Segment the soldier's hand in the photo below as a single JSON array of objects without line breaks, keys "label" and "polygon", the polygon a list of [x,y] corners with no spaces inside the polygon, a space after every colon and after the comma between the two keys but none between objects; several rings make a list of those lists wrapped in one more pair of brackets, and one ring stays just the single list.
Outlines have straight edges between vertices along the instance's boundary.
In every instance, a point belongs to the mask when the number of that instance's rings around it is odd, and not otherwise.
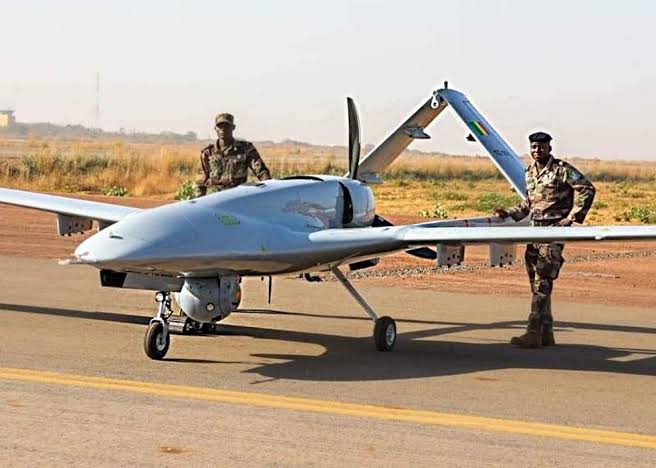
[{"label": "soldier's hand", "polygon": [[504,219],[509,217],[510,216],[508,212],[504,209],[500,208],[494,210],[494,215],[500,218]]},{"label": "soldier's hand", "polygon": [[556,222],[556,226],[563,227],[567,227],[572,225],[573,224],[573,220],[569,218],[565,218],[563,219],[557,223]]}]

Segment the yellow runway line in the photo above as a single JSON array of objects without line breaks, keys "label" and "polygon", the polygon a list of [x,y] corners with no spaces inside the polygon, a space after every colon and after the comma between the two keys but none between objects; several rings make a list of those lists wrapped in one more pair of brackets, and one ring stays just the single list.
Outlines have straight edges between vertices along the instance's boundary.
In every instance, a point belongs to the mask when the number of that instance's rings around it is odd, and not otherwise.
[{"label": "yellow runway line", "polygon": [[656,436],[539,423],[439,412],[320,400],[197,387],[95,377],[22,369],[0,367],[0,379],[112,391],[117,391],[167,397],[202,400],[230,404],[235,404],[318,413],[420,424],[510,433],[633,447],[656,449]]}]

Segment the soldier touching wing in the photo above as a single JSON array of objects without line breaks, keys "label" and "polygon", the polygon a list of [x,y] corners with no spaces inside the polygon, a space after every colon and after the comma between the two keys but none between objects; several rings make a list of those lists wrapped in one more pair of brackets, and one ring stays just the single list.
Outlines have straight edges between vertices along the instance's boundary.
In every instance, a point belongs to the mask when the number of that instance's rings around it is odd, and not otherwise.
[{"label": "soldier touching wing", "polygon": [[266,180],[271,178],[269,171],[253,144],[244,140],[238,140],[233,137],[233,132],[235,128],[233,114],[221,113],[215,117],[215,128],[218,137],[216,142],[201,150],[198,175],[196,183],[196,197],[235,187],[246,182],[250,168],[259,180]]},{"label": "soldier touching wing", "polygon": [[[595,187],[571,164],[553,157],[551,153],[551,136],[543,132],[538,132],[529,136],[530,150],[533,161],[526,169],[525,179],[526,185],[526,198],[512,209],[496,209],[494,214],[502,218],[511,217],[517,221],[529,215],[533,226],[569,226],[575,223],[582,223],[592,205],[595,194]],[[528,319],[527,331],[524,335],[512,338],[511,344],[526,348],[555,345],[551,307],[551,296],[554,281],[557,277],[564,261],[562,254],[564,247],[563,243],[527,244],[525,261],[532,292],[531,312]]]}]

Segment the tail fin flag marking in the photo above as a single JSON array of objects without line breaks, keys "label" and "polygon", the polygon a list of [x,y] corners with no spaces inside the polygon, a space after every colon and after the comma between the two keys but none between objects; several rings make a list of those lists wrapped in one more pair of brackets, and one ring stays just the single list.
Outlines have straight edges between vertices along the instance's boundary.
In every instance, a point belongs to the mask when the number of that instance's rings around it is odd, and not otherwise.
[{"label": "tail fin flag marking", "polygon": [[463,93],[452,89],[440,89],[436,93],[453,108],[456,113],[473,133],[489,154],[493,162],[521,197],[525,197],[525,165],[515,152],[477,109],[473,105]]}]

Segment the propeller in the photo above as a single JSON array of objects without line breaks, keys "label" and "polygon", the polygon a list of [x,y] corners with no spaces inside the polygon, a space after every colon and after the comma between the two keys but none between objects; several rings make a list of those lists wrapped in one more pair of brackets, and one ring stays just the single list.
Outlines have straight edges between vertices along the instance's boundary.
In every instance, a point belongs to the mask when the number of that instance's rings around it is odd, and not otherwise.
[{"label": "propeller", "polygon": [[[348,112],[349,132],[349,177],[352,179],[358,179],[358,164],[360,164],[360,119],[358,116],[358,110],[355,106],[355,102],[351,97],[346,97],[346,108]],[[427,247],[416,248],[405,252],[416,257],[432,260],[437,259],[437,252]],[[393,224],[381,216],[376,215],[372,227],[382,226],[393,226]],[[363,268],[375,265],[378,261],[369,265],[363,266]],[[364,265],[368,262],[360,262]]]},{"label": "propeller", "polygon": [[[425,247],[421,247],[408,250],[404,253],[410,254],[409,255],[424,259],[433,260],[437,260],[437,252],[431,248]],[[379,215],[375,215],[372,227],[394,226],[394,224],[388,220]]]},{"label": "propeller", "polygon": [[[352,179],[357,179],[357,175],[361,149],[360,136],[360,124],[357,109],[354,101],[351,97],[347,97],[347,105],[349,137],[349,177]],[[437,258],[437,254],[434,250],[425,247],[405,251],[410,255],[425,259],[429,259],[433,260]],[[372,227],[383,226],[393,226],[391,222],[376,214]],[[369,267],[377,264],[377,259],[375,262],[371,261],[360,262],[354,269]]]},{"label": "propeller", "polygon": [[349,175],[351,179],[357,179],[357,174],[361,148],[360,139],[360,124],[357,109],[354,100],[347,96],[348,127],[349,131]]}]

